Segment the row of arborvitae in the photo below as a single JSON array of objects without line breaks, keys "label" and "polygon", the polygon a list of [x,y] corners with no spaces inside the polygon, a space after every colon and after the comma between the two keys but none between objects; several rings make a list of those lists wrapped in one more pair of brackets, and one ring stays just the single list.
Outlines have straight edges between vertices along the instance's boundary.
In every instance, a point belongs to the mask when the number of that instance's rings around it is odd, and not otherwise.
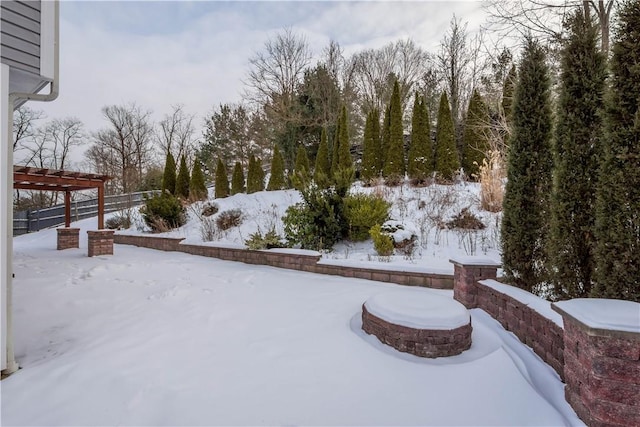
[{"label": "row of arborvitae", "polygon": [[608,87],[605,56],[598,50],[598,30],[578,9],[568,22],[568,31],[561,54],[560,92],[557,106],[555,131],[552,127],[553,114],[550,98],[550,79],[543,48],[534,40],[528,39],[520,66],[512,113],[512,127],[502,229],[503,267],[508,280],[522,288],[558,299],[581,297],[605,297],[640,301],[640,103],[640,67],[636,66],[640,53],[640,1],[626,1],[619,8],[619,21],[613,44]]},{"label": "row of arborvitae", "polygon": [[141,212],[146,223],[152,230],[161,232],[179,227],[184,224],[186,220],[184,204],[198,200],[203,200],[207,198],[207,190],[203,173],[197,157],[190,174],[184,154],[181,158],[180,165],[176,175],[176,165],[173,155],[169,152],[166,159],[160,194],[147,199]]}]

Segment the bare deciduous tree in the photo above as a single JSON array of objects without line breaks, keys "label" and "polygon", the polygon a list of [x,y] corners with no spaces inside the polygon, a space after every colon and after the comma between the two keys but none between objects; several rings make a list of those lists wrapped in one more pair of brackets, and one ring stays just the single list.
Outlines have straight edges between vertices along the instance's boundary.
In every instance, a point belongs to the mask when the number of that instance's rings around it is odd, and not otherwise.
[{"label": "bare deciduous tree", "polygon": [[195,129],[193,124],[194,116],[185,113],[182,105],[172,105],[173,111],[169,114],[165,115],[164,119],[160,121],[156,134],[156,139],[158,144],[162,151],[164,158],[170,151],[174,158],[179,160],[184,154],[188,164],[192,163],[195,152]]},{"label": "bare deciduous tree", "polygon": [[35,131],[35,122],[44,118],[45,116],[43,112],[39,110],[35,110],[23,105],[14,111],[13,116],[13,135],[14,133],[13,148],[14,152],[18,148],[22,140],[33,136]]}]

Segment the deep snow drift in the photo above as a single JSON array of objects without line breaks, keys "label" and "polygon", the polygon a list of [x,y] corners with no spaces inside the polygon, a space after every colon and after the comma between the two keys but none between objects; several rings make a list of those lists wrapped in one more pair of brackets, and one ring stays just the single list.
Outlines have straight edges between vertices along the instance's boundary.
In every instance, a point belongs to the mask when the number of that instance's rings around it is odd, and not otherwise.
[{"label": "deep snow drift", "polygon": [[[2,381],[2,425],[528,425],[581,425],[564,398],[563,385],[553,370],[481,310],[472,310],[473,342],[471,349],[458,356],[428,360],[397,352],[360,331],[361,304],[376,294],[408,290],[398,285],[318,275],[118,245],[113,256],[87,257],[86,229],[95,228],[95,219],[73,224],[81,227],[81,249],[55,251],[56,232],[51,230],[14,238],[14,313],[16,354],[21,370]],[[425,289],[421,291],[451,297],[452,292]]]}]

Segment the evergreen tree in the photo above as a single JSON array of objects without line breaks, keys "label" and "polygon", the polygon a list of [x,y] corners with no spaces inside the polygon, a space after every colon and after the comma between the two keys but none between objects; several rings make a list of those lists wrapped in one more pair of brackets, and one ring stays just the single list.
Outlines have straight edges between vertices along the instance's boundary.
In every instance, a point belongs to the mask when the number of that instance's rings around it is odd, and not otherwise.
[{"label": "evergreen tree", "polygon": [[264,190],[264,184],[261,180],[261,168],[259,165],[257,160],[254,155],[251,155],[249,161],[247,177],[247,193],[250,194],[260,191]]},{"label": "evergreen tree", "polygon": [[503,216],[501,228],[503,269],[508,280],[515,285],[531,292],[536,291],[543,278],[545,261],[544,252],[544,241],[548,219],[548,202],[551,185],[550,179],[552,166],[551,147],[552,115],[550,101],[550,79],[544,51],[540,44],[531,38],[527,38],[523,55],[518,73],[519,77],[514,98],[512,119],[513,123],[511,136],[507,170],[507,180],[503,204]]},{"label": "evergreen tree", "polygon": [[596,284],[591,295],[598,297],[617,298],[640,302],[640,101],[640,1],[627,1],[622,2],[618,13],[618,23],[615,33],[610,64],[610,90],[605,99],[605,131],[603,148],[604,152],[599,178],[596,206]]},{"label": "evergreen tree", "polygon": [[299,145],[296,154],[296,160],[294,170],[297,173],[301,173],[306,177],[310,176],[311,171],[310,166],[309,160],[306,149],[303,145]]},{"label": "evergreen tree", "polygon": [[446,92],[442,93],[440,100],[435,145],[435,170],[439,178],[448,181],[453,179],[460,167],[459,157],[456,147],[454,125],[448,99]]},{"label": "evergreen tree", "polygon": [[553,152],[554,164],[550,230],[548,243],[549,271],[557,298],[588,297],[592,286],[595,265],[594,252],[594,231],[596,180],[601,150],[601,113],[606,74],[605,59],[599,48],[597,27],[587,21],[580,7],[568,22],[569,38],[564,41],[561,53],[561,64],[560,87]]},{"label": "evergreen tree", "polygon": [[330,174],[329,151],[327,139],[327,133],[325,128],[322,129],[320,142],[316,157],[314,172],[314,180],[320,188],[327,188]]},{"label": "evergreen tree", "polygon": [[364,131],[363,140],[363,149],[361,171],[361,176],[364,182],[368,184],[379,175],[378,162],[378,158],[380,154],[379,135],[377,139],[375,133],[374,121],[379,119],[379,114],[378,110],[372,110],[367,114]]},{"label": "evergreen tree", "polygon": [[383,171],[386,161],[387,155],[389,151],[390,143],[391,117],[390,103],[386,107],[382,125],[380,134],[381,132],[380,154],[378,159],[379,163],[378,167],[380,171],[384,173]]},{"label": "evergreen tree", "polygon": [[208,193],[203,172],[201,167],[198,158],[195,158],[194,161],[191,178],[189,186],[189,191],[191,199],[198,200],[204,200],[208,198]]},{"label": "evergreen tree", "polygon": [[489,148],[487,139],[484,135],[484,130],[489,122],[489,116],[487,108],[482,98],[478,92],[474,90],[469,103],[465,124],[463,138],[463,148],[462,167],[468,177],[473,180],[477,180],[480,166],[485,158]]},{"label": "evergreen tree", "polygon": [[228,177],[226,168],[220,157],[218,159],[216,168],[215,183],[215,198],[223,198],[229,196],[230,191]]},{"label": "evergreen tree", "polygon": [[166,158],[162,181],[162,193],[166,193],[164,192],[167,191],[171,194],[175,194],[176,184],[176,166],[175,161],[171,153],[169,151]]},{"label": "evergreen tree", "polygon": [[402,124],[402,109],[400,97],[398,81],[396,79],[394,85],[390,103],[389,114],[390,121],[389,134],[389,145],[385,155],[385,162],[383,171],[383,175],[388,183],[393,184],[399,184],[404,178],[405,173],[404,152],[404,144]]},{"label": "evergreen tree", "polygon": [[231,195],[242,193],[245,191],[245,180],[244,173],[241,162],[235,162],[234,169],[232,174]]},{"label": "evergreen tree", "polygon": [[433,160],[428,111],[424,97],[419,97],[416,93],[412,116],[412,122],[411,143],[408,155],[408,175],[414,184],[425,184],[433,171]]},{"label": "evergreen tree", "polygon": [[175,195],[184,199],[189,199],[189,191],[190,177],[188,168],[186,162],[184,154],[181,158],[180,165],[176,181]]},{"label": "evergreen tree", "polygon": [[348,129],[349,127],[346,106],[343,106],[341,112],[339,119],[338,148],[339,146],[338,155],[338,169],[343,171],[353,167],[353,160],[350,151],[350,145]]},{"label": "evergreen tree", "polygon": [[335,175],[339,169],[339,141],[338,136],[340,133],[340,127],[341,121],[339,117],[336,126],[335,133],[333,137],[331,147],[332,147],[331,156],[331,163],[330,173],[329,177],[332,182]]},{"label": "evergreen tree", "polygon": [[284,166],[284,160],[280,152],[278,145],[275,145],[272,158],[271,167],[271,173],[267,188],[268,191],[280,190],[286,187],[285,181]]},{"label": "evergreen tree", "polygon": [[502,104],[502,110],[504,115],[508,122],[512,121],[511,120],[512,108],[515,91],[517,80],[517,69],[514,63],[510,69],[504,81],[503,87]]}]

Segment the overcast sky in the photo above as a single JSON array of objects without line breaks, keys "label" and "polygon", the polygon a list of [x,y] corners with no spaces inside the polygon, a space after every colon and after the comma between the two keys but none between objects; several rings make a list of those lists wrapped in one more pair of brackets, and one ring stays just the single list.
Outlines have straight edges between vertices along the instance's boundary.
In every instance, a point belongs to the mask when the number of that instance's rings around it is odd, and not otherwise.
[{"label": "overcast sky", "polygon": [[286,27],[306,37],[314,55],[318,56],[331,40],[338,41],[347,56],[364,48],[378,48],[392,41],[409,38],[428,51],[434,53],[454,14],[463,21],[469,21],[469,32],[477,29],[484,19],[479,2],[466,1],[360,2],[324,1],[256,2],[234,1],[119,2],[61,1],[60,97],[52,103],[31,103],[31,108],[44,110],[48,118],[74,116],[83,121],[88,132],[107,126],[100,111],[103,106],[133,102],[153,111],[153,118],[158,120],[171,111],[171,104],[183,104],[186,111],[196,115],[196,125],[199,133],[205,114],[221,103],[238,102],[242,100],[243,79],[247,74],[249,58],[262,49],[268,39]]}]

